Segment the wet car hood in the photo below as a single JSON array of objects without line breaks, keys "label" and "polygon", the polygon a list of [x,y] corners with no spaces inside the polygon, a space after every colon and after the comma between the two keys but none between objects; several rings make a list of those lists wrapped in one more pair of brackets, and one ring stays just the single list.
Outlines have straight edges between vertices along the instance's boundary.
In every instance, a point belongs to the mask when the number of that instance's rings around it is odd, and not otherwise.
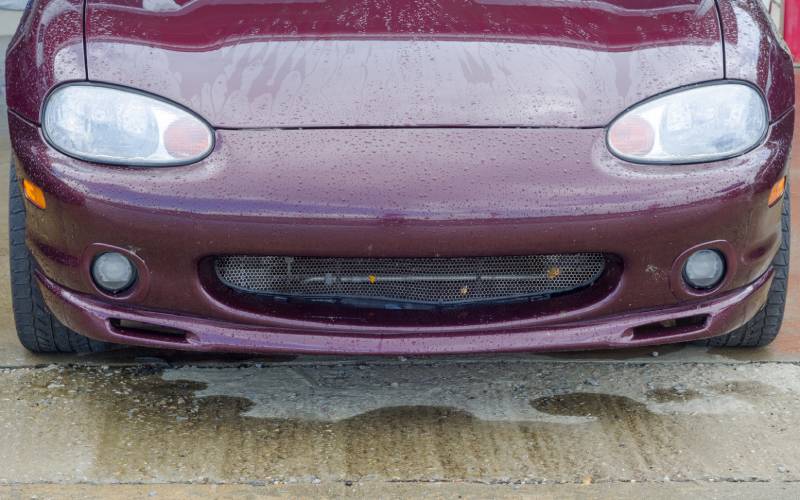
[{"label": "wet car hood", "polygon": [[646,97],[683,85],[723,77],[723,56],[717,12],[713,0],[663,0],[645,3],[638,0],[441,0],[435,3],[422,0],[264,0],[88,0],[86,14],[87,68],[89,79],[125,85],[159,94],[195,110],[215,126],[225,128],[287,127],[490,126],[594,127],[606,125],[616,114]]}]

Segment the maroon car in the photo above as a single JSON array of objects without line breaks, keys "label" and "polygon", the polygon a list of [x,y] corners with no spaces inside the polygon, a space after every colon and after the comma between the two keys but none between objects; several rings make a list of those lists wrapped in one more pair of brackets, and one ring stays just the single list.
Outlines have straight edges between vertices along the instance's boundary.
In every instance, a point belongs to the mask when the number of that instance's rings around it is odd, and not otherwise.
[{"label": "maroon car", "polygon": [[255,2],[236,0],[32,0],[7,53],[7,96],[13,153],[10,202],[12,287],[15,318],[21,343],[34,352],[95,351],[112,343],[202,351],[405,354],[588,349],[699,341],[713,345],[763,346],[778,335],[786,293],[789,233],[787,162],[793,130],[794,85],[791,59],[758,0],[440,0],[290,0]]}]

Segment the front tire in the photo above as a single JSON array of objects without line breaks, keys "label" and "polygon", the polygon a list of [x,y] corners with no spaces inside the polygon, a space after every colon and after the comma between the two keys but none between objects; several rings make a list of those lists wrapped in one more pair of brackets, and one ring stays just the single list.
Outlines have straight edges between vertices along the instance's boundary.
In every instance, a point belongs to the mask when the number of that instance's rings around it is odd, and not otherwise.
[{"label": "front tire", "polygon": [[791,226],[790,199],[789,184],[785,191],[781,216],[782,234],[781,244],[772,262],[775,274],[764,307],[748,322],[726,335],[700,341],[703,345],[718,347],[762,347],[771,343],[777,336],[780,330],[784,313],[788,282],[790,257],[790,238]]},{"label": "front tire", "polygon": [[9,206],[9,247],[13,312],[18,338],[25,348],[35,353],[76,353],[97,352],[106,350],[109,344],[93,340],[73,332],[57,320],[47,306],[36,283],[34,272],[35,265],[29,250],[26,245],[26,209],[13,162],[10,167]]}]

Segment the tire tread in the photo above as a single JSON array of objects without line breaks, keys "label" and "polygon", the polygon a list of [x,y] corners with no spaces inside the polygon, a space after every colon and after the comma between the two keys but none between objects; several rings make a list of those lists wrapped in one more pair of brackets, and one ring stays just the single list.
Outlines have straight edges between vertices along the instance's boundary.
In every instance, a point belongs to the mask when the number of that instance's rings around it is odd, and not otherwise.
[{"label": "tire tread", "polygon": [[34,274],[35,263],[26,244],[25,205],[19,186],[14,164],[12,161],[9,178],[9,256],[11,271],[11,285],[13,314],[19,340],[26,349],[36,353],[75,353],[98,352],[107,350],[109,344],[93,340],[72,331],[58,321],[48,308],[35,281]]},{"label": "tire tread", "polygon": [[766,303],[756,315],[746,323],[735,330],[725,335],[699,341],[703,345],[717,347],[762,347],[771,343],[779,333],[783,318],[788,287],[788,282],[790,255],[790,248],[791,214],[789,184],[784,195],[781,217],[781,244],[772,262],[772,266],[775,273],[768,295]]}]

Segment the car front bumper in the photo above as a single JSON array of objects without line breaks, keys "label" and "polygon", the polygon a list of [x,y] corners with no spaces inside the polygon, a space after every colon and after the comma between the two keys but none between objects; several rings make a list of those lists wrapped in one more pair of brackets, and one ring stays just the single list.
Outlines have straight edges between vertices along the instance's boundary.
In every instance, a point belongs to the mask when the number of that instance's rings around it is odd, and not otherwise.
[{"label": "car front bumper", "polygon": [[[374,328],[370,333],[342,328],[332,331],[324,326],[315,327],[285,328],[247,325],[149,310],[126,308],[65,289],[38,272],[37,276],[46,302],[50,308],[69,328],[96,339],[114,343],[193,351],[271,353],[405,355],[505,352],[538,352],[632,347],[691,341],[720,335],[735,329],[756,313],[765,302],[774,273],[770,270],[753,283],[710,300],[651,311],[637,311],[594,320],[535,327],[487,326],[476,332],[445,328]],[[655,333],[646,326],[678,321],[684,318],[701,318],[701,322],[687,326],[658,329]],[[118,326],[120,320],[171,329],[171,333],[159,333]]]},{"label": "car front bumper", "polygon": [[[612,157],[605,148],[603,129],[456,129],[218,130],[217,148],[209,158],[193,166],[158,169],[138,169],[95,165],[66,157],[46,145],[37,126],[11,114],[9,121],[19,177],[29,179],[45,189],[47,210],[28,207],[28,245],[36,261],[43,295],[58,318],[79,333],[102,340],[139,345],[213,351],[416,354],[429,353],[587,349],[679,342],[725,334],[752,317],[764,303],[772,274],[769,264],[780,243],[780,204],[768,208],[769,189],[785,174],[794,120],[791,111],[773,124],[763,145],[740,157],[708,164],[677,166],[637,166]],[[619,259],[618,272],[588,299],[441,316],[411,312],[259,308],[229,300],[209,286],[202,264],[213,256],[236,254],[359,257],[428,257],[514,255],[602,251]],[[130,255],[139,267],[140,280],[131,293],[112,298],[95,289],[88,270],[93,257],[111,248]],[[683,284],[680,271],[689,251],[710,246],[724,252],[729,270],[721,287],[708,293],[695,293]],[[120,319],[180,330],[185,334],[172,336],[114,326]]]}]

